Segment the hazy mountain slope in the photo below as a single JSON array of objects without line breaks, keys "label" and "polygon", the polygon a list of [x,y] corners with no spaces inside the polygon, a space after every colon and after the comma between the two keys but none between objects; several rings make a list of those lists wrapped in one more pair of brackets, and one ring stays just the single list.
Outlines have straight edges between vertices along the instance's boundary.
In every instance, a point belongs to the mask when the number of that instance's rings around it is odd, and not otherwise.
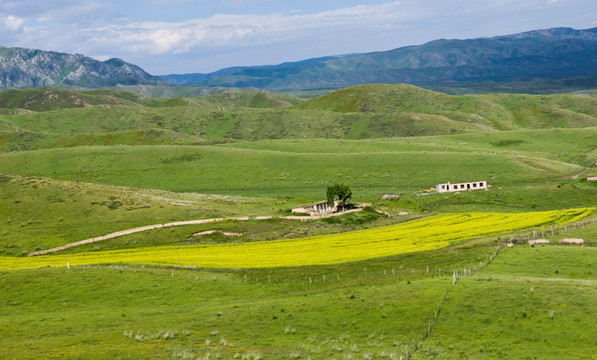
[{"label": "hazy mountain slope", "polygon": [[201,99],[167,98],[154,98],[142,96],[134,93],[107,89],[102,89],[86,91],[77,91],[57,88],[43,87],[44,88],[23,89],[17,90],[11,89],[0,92],[0,109],[4,109],[8,111],[12,114],[32,111],[37,112],[60,110],[75,108],[89,107],[97,105],[141,105],[151,107],[173,107],[177,106],[194,107],[216,108],[216,105]]},{"label": "hazy mountain slope", "polygon": [[103,62],[77,54],[70,54],[22,48],[8,48],[0,47],[0,88],[24,88],[46,86],[69,86],[81,88],[95,88],[120,84],[130,85],[139,84],[164,84],[165,81],[149,74],[137,66],[125,62],[119,59],[111,59]]},{"label": "hazy mountain slope", "polygon": [[199,107],[216,110],[224,108],[228,109],[237,107],[244,108],[282,108],[301,103],[303,100],[295,97],[265,92],[236,92],[208,95],[198,98],[167,97],[163,98],[143,96],[135,93],[105,88],[94,90],[79,91],[56,88],[44,87],[45,88],[21,89],[11,89],[0,92],[0,110],[5,110],[4,114],[17,114],[30,111],[37,112],[86,107],[97,105],[139,105],[156,108],[165,107]]},{"label": "hazy mountain slope", "polygon": [[452,85],[493,81],[529,81],[567,79],[592,86],[597,84],[597,29],[577,30],[566,28],[556,28],[505,36],[467,40],[436,40],[423,45],[406,47],[388,51],[346,56],[336,58],[286,64],[280,67],[257,67],[239,68],[238,72],[214,73],[195,84],[199,86],[214,86],[255,87],[278,91],[303,89],[338,88],[367,83],[400,83],[423,84],[430,86],[444,85],[448,88]]},{"label": "hazy mountain slope", "polygon": [[286,62],[281,64],[275,65],[251,66],[239,66],[226,68],[210,73],[173,74],[167,75],[160,75],[159,77],[173,84],[180,85],[191,85],[218,76],[234,75],[246,71],[279,71],[286,68],[294,68],[299,66],[331,60],[343,57],[344,56],[330,56],[326,57],[322,57],[309,59],[296,62]]}]

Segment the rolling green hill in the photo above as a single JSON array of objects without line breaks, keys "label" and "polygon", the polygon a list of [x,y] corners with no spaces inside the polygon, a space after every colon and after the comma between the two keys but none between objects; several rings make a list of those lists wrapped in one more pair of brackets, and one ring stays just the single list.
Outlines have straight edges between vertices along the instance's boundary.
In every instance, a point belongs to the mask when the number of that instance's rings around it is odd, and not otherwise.
[{"label": "rolling green hill", "polygon": [[439,93],[408,85],[364,85],[335,91],[328,94],[305,102],[295,107],[303,109],[321,109],[335,112],[348,113],[356,112],[365,113],[384,113],[407,112],[440,115],[452,120],[475,123],[490,126],[499,130],[506,130],[514,128],[526,128],[571,127],[576,128],[580,127],[597,126],[597,102],[592,98],[570,95],[543,95],[503,94],[456,96]]},{"label": "rolling green hill", "polygon": [[65,146],[125,144],[196,144],[202,141],[211,143],[243,140],[328,138],[333,139],[361,139],[469,133],[480,133],[499,130],[556,128],[583,128],[597,126],[597,98],[572,95],[487,95],[453,96],[430,91],[407,85],[364,85],[336,91],[304,102],[296,98],[265,93],[233,93],[212,95],[197,99],[173,98],[148,98],[130,93],[107,90],[80,92],[53,89],[13,90],[0,93],[0,107],[11,113],[0,116],[0,148],[11,151]]}]

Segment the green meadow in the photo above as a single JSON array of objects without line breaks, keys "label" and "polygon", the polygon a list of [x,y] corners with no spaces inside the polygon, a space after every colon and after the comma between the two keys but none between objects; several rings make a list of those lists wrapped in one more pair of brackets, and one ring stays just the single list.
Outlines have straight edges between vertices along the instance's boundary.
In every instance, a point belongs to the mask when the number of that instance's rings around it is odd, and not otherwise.
[{"label": "green meadow", "polygon": [[[255,92],[214,94],[198,98],[152,98],[114,90],[74,91],[55,89],[11,90],[0,93],[0,257],[15,257],[135,227],[189,220],[249,217],[245,219],[150,230],[62,250],[57,255],[171,245],[213,244],[294,239],[385,226],[440,213],[495,212],[525,212],[597,206],[597,182],[586,179],[597,174],[597,99],[572,95],[539,96],[503,94],[452,96],[408,86],[370,85],[339,90],[311,99]],[[20,359],[409,359],[597,359],[596,325],[597,219],[594,214],[576,223],[464,241],[443,249],[335,265],[288,268],[219,270],[105,264],[98,266],[0,270],[0,358]],[[371,204],[361,212],[305,221],[286,218],[293,207],[326,199],[326,188],[337,181],[351,184],[353,201]],[[484,181],[490,185],[489,190],[439,194],[432,191],[438,183]],[[583,246],[556,245],[562,238],[583,238]],[[548,238],[549,245],[525,245],[533,236]],[[473,269],[453,286],[453,274]],[[396,195],[394,199],[382,200],[384,194]]]}]

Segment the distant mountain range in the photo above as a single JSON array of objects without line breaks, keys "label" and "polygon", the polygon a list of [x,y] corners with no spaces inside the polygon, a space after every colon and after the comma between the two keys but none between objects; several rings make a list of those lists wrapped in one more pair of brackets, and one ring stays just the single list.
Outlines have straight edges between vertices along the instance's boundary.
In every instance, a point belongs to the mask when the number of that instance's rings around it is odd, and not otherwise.
[{"label": "distant mountain range", "polygon": [[[543,93],[570,91],[597,87],[597,29],[577,30],[570,28],[555,28],[497,37],[466,40],[437,40],[418,46],[410,46],[382,52],[324,57],[275,65],[226,68],[212,73],[152,76],[136,66],[117,59],[101,62],[84,56],[17,48],[0,48],[0,88],[21,88],[45,86],[56,86],[80,88],[94,88],[120,85],[136,91],[177,95],[193,93],[189,88],[253,88],[277,92],[324,91],[356,85],[374,83],[405,83],[450,93],[514,92]],[[175,85],[186,87],[178,92]]]},{"label": "distant mountain range", "polygon": [[111,59],[103,62],[78,54],[70,54],[22,48],[10,48],[0,47],[0,88],[27,88],[49,86],[59,86],[81,88],[94,88],[114,86],[118,84],[129,85],[147,84],[152,85],[163,85],[168,84],[163,80],[149,74],[139,67],[119,59]]},{"label": "distant mountain range", "polygon": [[437,40],[418,46],[409,46],[388,51],[315,59],[272,66],[230,68],[209,74],[167,75],[161,78],[180,85],[254,87],[274,91],[286,90],[331,89],[370,83],[409,83],[429,88],[454,87],[470,87],[480,83],[490,86],[505,82],[539,83],[548,81],[557,87],[562,86],[597,87],[597,29],[577,30],[570,28],[554,28],[547,30],[538,30],[513,35],[467,40]]}]

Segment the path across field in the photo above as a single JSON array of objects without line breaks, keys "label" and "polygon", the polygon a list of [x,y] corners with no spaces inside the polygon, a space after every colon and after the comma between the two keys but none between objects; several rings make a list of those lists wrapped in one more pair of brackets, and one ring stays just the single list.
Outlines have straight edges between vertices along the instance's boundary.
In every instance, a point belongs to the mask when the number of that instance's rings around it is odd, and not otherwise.
[{"label": "path across field", "polygon": [[[218,222],[230,220],[235,221],[247,221],[251,219],[250,217],[230,217],[228,218],[215,218],[195,220],[175,222],[163,224],[159,224],[144,226],[116,232],[101,236],[75,242],[49,249],[30,253],[28,255],[29,257],[48,254],[74,247],[106,240],[122,236],[140,232],[178,226],[194,225]],[[278,219],[285,219],[307,221],[336,216],[362,211],[362,207],[356,209],[348,210],[343,212],[312,216],[285,216],[275,217]],[[275,218],[272,216],[257,216],[252,218],[255,220],[265,220]]]}]

